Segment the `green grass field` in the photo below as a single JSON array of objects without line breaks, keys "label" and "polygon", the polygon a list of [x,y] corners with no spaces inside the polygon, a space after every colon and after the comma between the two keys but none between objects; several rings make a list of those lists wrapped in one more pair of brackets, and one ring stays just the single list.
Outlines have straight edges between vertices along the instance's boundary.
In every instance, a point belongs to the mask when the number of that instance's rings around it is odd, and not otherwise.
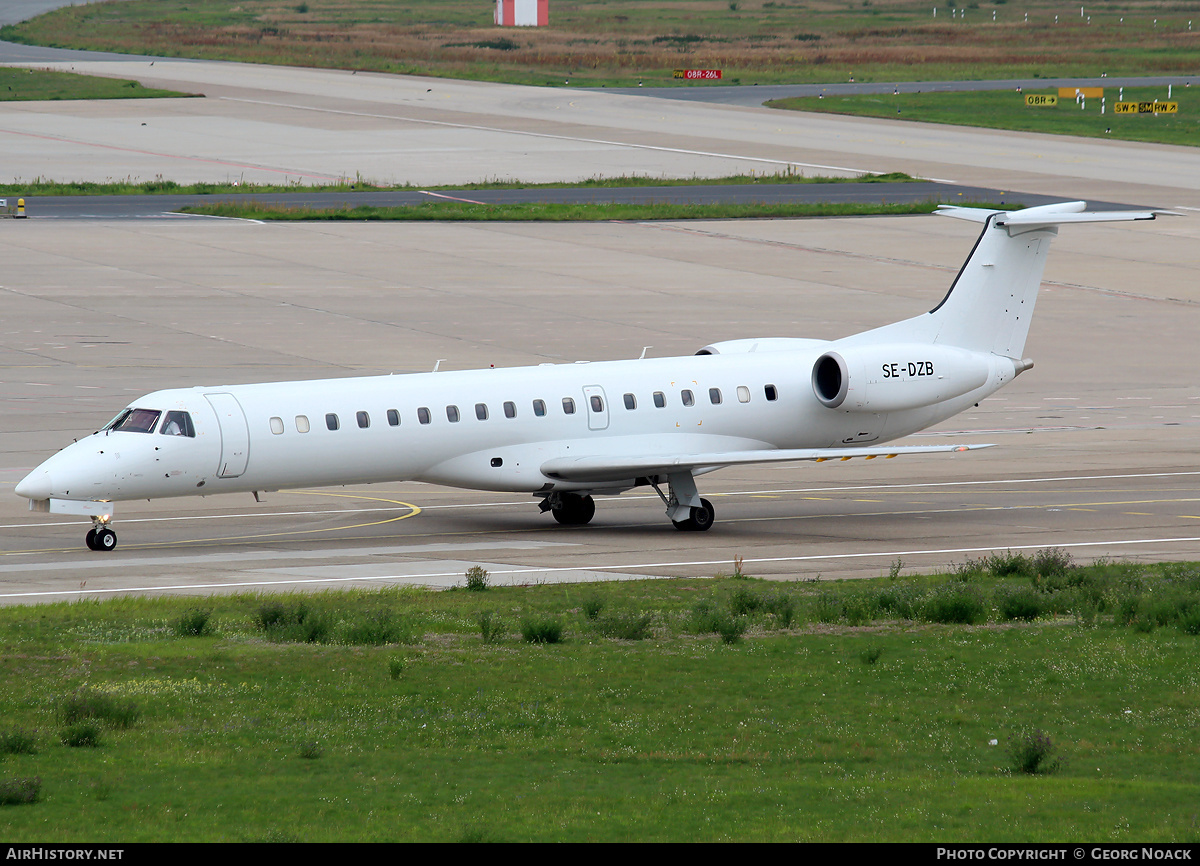
[{"label": "green grass field", "polygon": [[1122,94],[1125,102],[1168,101],[1166,86],[1158,88],[1105,88],[1103,107],[1100,99],[1088,99],[1081,103],[1065,97],[1052,107],[1030,107],[1025,104],[1025,96],[1035,94],[1057,95],[1057,89],[1027,90],[1023,93],[1004,91],[880,95],[808,97],[773,101],[767,104],[776,108],[1013,130],[1192,146],[1200,145],[1200,87],[1173,86],[1169,99],[1179,105],[1177,114],[1117,114],[1113,108]]},{"label": "green grass field", "polygon": [[932,577],[903,577],[901,562],[878,580],[769,582],[739,576],[442,592],[391,590],[278,597],[131,598],[0,609],[0,831],[9,841],[592,841],[1196,841],[1197,742],[1200,569],[1196,565],[1071,567],[1059,550],[1033,556],[1000,555]]},{"label": "green grass field", "polygon": [[55,71],[0,67],[0,101],[62,100],[67,99],[109,99],[189,96],[189,94],[143,87],[136,81],[95,77]]}]

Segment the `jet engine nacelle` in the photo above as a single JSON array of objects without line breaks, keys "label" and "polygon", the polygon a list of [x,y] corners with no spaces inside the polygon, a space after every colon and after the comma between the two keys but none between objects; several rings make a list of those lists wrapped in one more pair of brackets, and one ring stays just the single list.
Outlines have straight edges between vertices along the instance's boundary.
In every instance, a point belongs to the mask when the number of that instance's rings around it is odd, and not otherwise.
[{"label": "jet engine nacelle", "polygon": [[828,408],[879,413],[919,408],[960,396],[984,385],[995,372],[1008,378],[1015,374],[1010,370],[995,369],[998,362],[1012,364],[1011,359],[958,348],[928,344],[893,344],[878,346],[856,346],[824,352],[817,360],[812,369],[812,384],[817,399]]}]

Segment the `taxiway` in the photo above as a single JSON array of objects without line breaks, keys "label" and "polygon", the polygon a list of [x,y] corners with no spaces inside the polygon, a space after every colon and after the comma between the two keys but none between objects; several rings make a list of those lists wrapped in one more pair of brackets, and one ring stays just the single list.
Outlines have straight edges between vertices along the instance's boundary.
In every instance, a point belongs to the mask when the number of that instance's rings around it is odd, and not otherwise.
[{"label": "taxiway", "polygon": [[[1038,364],[997,396],[918,440],[996,442],[997,449],[951,456],[728,470],[701,479],[719,514],[711,533],[676,533],[654,497],[635,495],[598,503],[596,520],[582,530],[557,527],[529,500],[407,484],[278,493],[259,504],[250,498],[124,503],[116,512],[122,545],[111,555],[86,551],[81,523],[29,513],[15,496],[0,496],[0,603],[24,603],[118,592],[220,592],[404,582],[445,587],[475,563],[511,582],[726,573],[740,556],[748,573],[787,579],[841,578],[942,567],[995,550],[1064,547],[1080,558],[1200,559],[1200,403],[1194,335],[1200,325],[1200,224],[1186,216],[1134,226],[1068,226],[1055,243],[1026,353]],[[121,219],[0,221],[0,494],[51,451],[98,427],[136,396],[162,387],[425,370],[552,362],[689,353],[715,340],[758,335],[835,337],[927,310],[940,300],[975,240],[975,226],[932,217],[730,222],[561,224],[283,224],[148,216]],[[648,97],[229,64],[121,59],[74,61],[75,67],[207,95],[203,98],[107,103],[0,104],[0,147],[7,172],[26,177],[317,180],[356,176],[423,184],[507,178],[554,181],[627,173],[675,176],[786,170],[826,173],[892,170],[1006,191],[1155,207],[1200,208],[1200,152],[1189,149],[806,115]]]},{"label": "taxiway", "polygon": [[[1073,227],[1056,240],[1027,351],[1038,365],[1000,394],[917,441],[996,442],[997,448],[960,455],[727,470],[703,477],[701,487],[718,508],[718,526],[703,535],[672,530],[654,496],[627,495],[600,502],[594,523],[578,530],[557,527],[526,498],[403,484],[270,494],[262,504],[246,497],[124,503],[117,508],[121,547],[109,555],[85,550],[82,522],[27,513],[17,497],[0,497],[0,598],[11,603],[123,591],[216,592],[400,582],[439,586],[460,582],[467,566],[481,564],[500,579],[520,582],[729,572],[741,556],[749,573],[792,580],[885,574],[899,560],[905,568],[941,568],[997,550],[1063,546],[1079,558],[1194,559],[1200,554],[1200,468],[1195,462],[1200,403],[1191,360],[1200,311],[1194,220],[1164,219],[1136,226]],[[714,340],[759,333],[837,336],[927,309],[938,302],[974,239],[974,225],[929,216],[825,220],[678,223],[263,225],[232,220],[9,223],[0,239],[5,262],[0,484],[9,488],[46,453],[98,427],[131,399],[161,386],[429,370],[442,358],[442,369],[612,358],[689,353]]]}]

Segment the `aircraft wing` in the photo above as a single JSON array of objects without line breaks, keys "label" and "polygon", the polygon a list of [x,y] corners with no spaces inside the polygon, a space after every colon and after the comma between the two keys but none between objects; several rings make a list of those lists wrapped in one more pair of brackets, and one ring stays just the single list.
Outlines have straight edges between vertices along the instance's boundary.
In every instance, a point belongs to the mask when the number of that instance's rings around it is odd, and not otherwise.
[{"label": "aircraft wing", "polygon": [[956,452],[995,447],[991,444],[857,447],[805,449],[777,449],[666,455],[628,456],[622,455],[555,458],[542,464],[540,471],[548,477],[575,482],[608,482],[653,475],[666,475],[684,471],[707,470],[736,465],[805,461],[848,460],[855,457],[870,459],[877,457],[892,458],[899,455]]}]

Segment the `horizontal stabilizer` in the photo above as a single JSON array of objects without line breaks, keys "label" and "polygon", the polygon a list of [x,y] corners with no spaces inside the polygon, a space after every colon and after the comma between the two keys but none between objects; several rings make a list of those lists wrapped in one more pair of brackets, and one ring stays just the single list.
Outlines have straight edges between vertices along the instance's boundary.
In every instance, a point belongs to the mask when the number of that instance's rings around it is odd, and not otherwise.
[{"label": "horizontal stabilizer", "polygon": [[900,446],[762,450],[704,453],[681,455],[627,456],[604,456],[557,458],[546,462],[539,469],[549,478],[577,482],[608,482],[640,477],[738,465],[805,461],[848,460],[855,457],[870,459],[877,457],[891,458],[899,455],[958,452],[993,447],[992,444]]},{"label": "horizontal stabilizer", "polygon": [[1002,211],[990,209],[945,205],[939,207],[935,214],[982,223],[995,214],[995,224],[1002,226],[1018,226],[1027,229],[1077,223],[1153,220],[1158,215],[1179,215],[1170,211],[1156,210],[1100,211],[1086,212],[1086,202],[1078,201],[1051,204],[1011,211]]},{"label": "horizontal stabilizer", "polygon": [[997,217],[995,224],[1013,226],[1051,226],[1076,223],[1131,221],[1140,220],[1154,220],[1159,213],[1171,213],[1166,211],[1104,211],[1054,214],[1043,214],[1033,213],[1038,209],[1034,208],[1015,212]]},{"label": "horizontal stabilizer", "polygon": [[939,205],[934,214],[981,223],[986,222],[988,218],[994,214],[1003,212],[990,209],[947,205]]}]

